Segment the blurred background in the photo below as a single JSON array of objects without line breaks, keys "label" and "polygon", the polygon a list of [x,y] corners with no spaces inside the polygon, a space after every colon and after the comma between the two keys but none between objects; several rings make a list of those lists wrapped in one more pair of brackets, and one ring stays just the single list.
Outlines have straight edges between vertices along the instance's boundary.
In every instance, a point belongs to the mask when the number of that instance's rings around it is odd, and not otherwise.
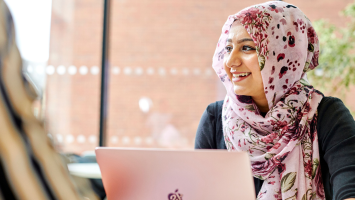
[{"label": "blurred background", "polygon": [[[152,148],[193,149],[195,134],[201,115],[210,103],[224,98],[225,90],[211,67],[213,54],[223,25],[228,16],[250,5],[265,2],[260,0],[249,1],[231,0],[111,0],[109,18],[109,52],[107,82],[108,86],[107,117],[107,125],[104,145],[112,147],[137,147]],[[34,104],[34,111],[37,117],[45,121],[46,128],[61,152],[80,154],[87,151],[92,151],[99,145],[100,109],[103,34],[104,0],[6,0],[14,17],[17,34],[17,42],[24,61],[23,71],[32,78],[43,97]],[[321,47],[320,67],[310,74],[311,83],[327,95],[337,96],[342,99],[351,110],[355,110],[354,91],[353,85],[355,76],[353,43],[355,36],[354,26],[355,12],[354,6],[346,7],[354,0],[289,0],[288,2],[299,7],[314,24],[320,37]]]}]

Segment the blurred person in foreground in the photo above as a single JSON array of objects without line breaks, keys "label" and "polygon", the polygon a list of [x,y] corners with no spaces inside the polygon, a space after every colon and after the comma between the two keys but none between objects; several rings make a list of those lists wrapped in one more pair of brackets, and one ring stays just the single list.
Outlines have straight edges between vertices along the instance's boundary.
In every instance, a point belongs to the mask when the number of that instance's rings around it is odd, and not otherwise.
[{"label": "blurred person in foreground", "polygon": [[333,199],[339,200],[355,198],[355,121],[340,99],[325,96],[308,82],[306,72],[318,67],[319,43],[317,35],[309,19],[295,6],[285,2],[277,1],[272,1],[246,8],[234,15],[229,16],[222,29],[222,33],[218,42],[213,59],[213,68],[226,88],[227,94],[224,101],[218,101],[209,105],[203,114],[197,131],[195,149],[227,149],[231,151],[243,151],[249,153],[257,198],[261,200],[280,199],[314,200]]},{"label": "blurred person in foreground", "polygon": [[37,98],[34,88],[22,72],[22,61],[18,50],[16,46],[13,19],[4,1],[0,0],[0,108],[0,199],[28,199],[32,200],[53,199],[73,200],[80,199],[97,199],[97,197],[92,191],[89,185],[77,185],[73,183],[66,167],[61,157],[55,150],[51,142],[43,128],[43,123],[37,120],[33,114],[32,105],[33,101]]}]

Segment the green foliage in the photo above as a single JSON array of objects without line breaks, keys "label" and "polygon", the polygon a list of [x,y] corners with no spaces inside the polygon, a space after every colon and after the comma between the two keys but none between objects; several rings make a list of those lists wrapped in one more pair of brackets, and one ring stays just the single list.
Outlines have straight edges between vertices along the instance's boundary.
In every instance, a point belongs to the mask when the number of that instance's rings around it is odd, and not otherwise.
[{"label": "green foliage", "polygon": [[342,12],[344,16],[349,18],[350,20],[346,27],[342,28],[337,27],[323,20],[314,21],[313,25],[318,35],[320,43],[320,49],[319,66],[307,74],[312,84],[327,95],[344,94],[349,85],[355,84],[355,52],[354,48],[355,42],[355,2],[346,7]]}]

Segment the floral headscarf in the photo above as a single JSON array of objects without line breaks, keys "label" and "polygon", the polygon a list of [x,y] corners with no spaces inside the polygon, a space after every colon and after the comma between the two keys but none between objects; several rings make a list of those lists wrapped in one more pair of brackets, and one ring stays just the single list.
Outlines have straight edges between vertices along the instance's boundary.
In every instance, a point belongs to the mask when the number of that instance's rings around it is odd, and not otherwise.
[{"label": "floral headscarf", "polygon": [[[321,177],[317,129],[317,108],[324,95],[316,90],[307,82],[306,72],[318,66],[319,46],[318,38],[309,19],[305,16],[303,12],[295,6],[282,1],[271,1],[265,3],[249,7],[229,17],[223,28],[213,59],[213,67],[227,89],[227,94],[225,98],[222,113],[223,132],[226,146],[229,151],[243,151],[248,153],[251,161],[253,176],[265,180],[258,195],[257,199],[306,199],[325,199],[323,184]],[[255,43],[264,86],[264,90],[270,110],[265,117],[261,116],[251,97],[234,94],[233,86],[226,73],[223,66],[223,60],[226,42],[232,23],[238,19],[248,32]]]}]

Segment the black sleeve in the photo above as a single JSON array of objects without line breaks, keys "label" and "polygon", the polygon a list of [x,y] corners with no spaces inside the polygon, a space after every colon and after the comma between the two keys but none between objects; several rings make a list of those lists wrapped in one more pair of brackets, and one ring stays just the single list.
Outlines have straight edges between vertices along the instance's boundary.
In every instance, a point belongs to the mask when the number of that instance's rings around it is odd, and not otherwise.
[{"label": "black sleeve", "polygon": [[216,106],[217,106],[217,103],[211,103],[204,112],[200,120],[200,122],[197,129],[195,140],[195,149],[216,149],[216,143],[215,138],[216,132],[215,134],[216,128],[215,129],[216,123],[216,119],[214,111]]},{"label": "black sleeve", "polygon": [[[337,200],[341,200],[355,197],[355,123],[353,117],[340,99],[329,97],[325,97],[322,101],[318,109],[318,132],[320,148],[320,156],[326,164],[325,167],[330,169],[322,169],[322,174],[329,174],[330,183],[330,187],[325,186],[325,188],[332,188],[333,192],[333,199]],[[329,170],[328,173],[323,173],[323,170]]]}]

